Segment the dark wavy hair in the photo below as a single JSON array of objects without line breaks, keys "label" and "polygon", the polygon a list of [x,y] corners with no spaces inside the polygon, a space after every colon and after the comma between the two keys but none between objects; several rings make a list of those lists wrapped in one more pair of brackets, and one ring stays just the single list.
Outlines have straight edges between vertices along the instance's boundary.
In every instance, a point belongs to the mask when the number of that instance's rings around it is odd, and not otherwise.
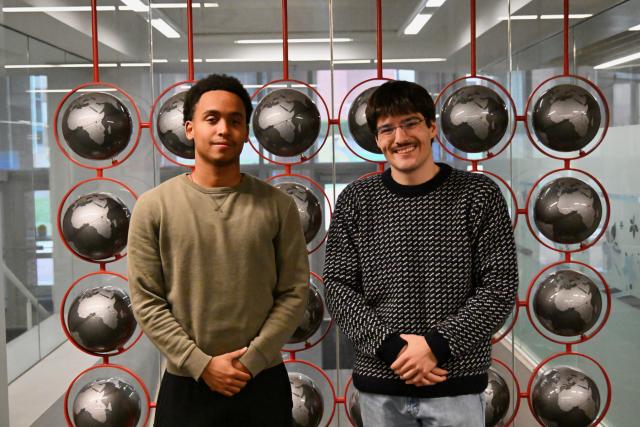
[{"label": "dark wavy hair", "polygon": [[239,80],[234,77],[223,74],[212,74],[200,80],[188,90],[184,101],[183,118],[184,122],[192,120],[196,105],[203,94],[209,91],[218,90],[223,90],[237,95],[242,101],[245,108],[247,125],[248,125],[253,108],[250,97],[248,93]]},{"label": "dark wavy hair", "polygon": [[372,132],[376,135],[377,127],[377,122],[380,117],[384,117],[415,113],[421,113],[428,125],[430,125],[435,122],[435,107],[433,99],[427,90],[418,84],[406,81],[388,81],[375,90],[369,99],[366,109],[366,115],[367,123]]}]

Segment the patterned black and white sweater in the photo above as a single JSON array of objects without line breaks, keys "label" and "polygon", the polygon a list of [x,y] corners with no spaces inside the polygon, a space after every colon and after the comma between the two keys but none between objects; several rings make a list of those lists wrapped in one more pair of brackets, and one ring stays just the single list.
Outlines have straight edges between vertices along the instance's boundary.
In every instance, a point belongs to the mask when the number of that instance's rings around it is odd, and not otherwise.
[{"label": "patterned black and white sweater", "polygon": [[[365,392],[418,397],[440,397],[482,392],[487,386],[487,370],[490,364],[492,334],[502,325],[514,306],[518,283],[518,273],[514,238],[507,206],[498,186],[486,175],[461,171],[439,163],[440,171],[428,182],[414,186],[404,186],[394,181],[389,170],[381,174],[353,182],[340,193],[329,231],[324,272],[327,305],[334,319],[353,344],[356,351],[353,379],[355,387]],[[447,381],[436,385],[419,387],[405,384],[390,368],[405,343],[400,334],[423,334],[438,361],[438,366],[449,371]]]}]

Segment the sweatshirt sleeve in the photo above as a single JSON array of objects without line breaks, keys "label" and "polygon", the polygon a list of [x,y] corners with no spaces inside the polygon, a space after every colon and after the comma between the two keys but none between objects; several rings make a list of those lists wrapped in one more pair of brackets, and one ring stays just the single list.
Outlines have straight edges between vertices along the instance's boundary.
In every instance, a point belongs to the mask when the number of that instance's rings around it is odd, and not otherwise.
[{"label": "sweatshirt sleeve", "polygon": [[480,192],[484,197],[474,203],[481,207],[474,235],[474,244],[472,248],[472,264],[475,289],[472,295],[455,315],[449,317],[426,333],[425,338],[440,364],[451,358],[465,353],[476,347],[479,343],[488,339],[503,323],[513,308],[515,302],[518,285],[518,272],[516,251],[512,226],[505,199],[502,195],[498,186],[487,178],[490,191]]},{"label": "sweatshirt sleeve", "polygon": [[391,329],[380,320],[373,308],[366,303],[362,284],[359,252],[357,247],[358,219],[357,199],[352,188],[347,187],[338,198],[329,231],[325,257],[324,278],[327,305],[332,317],[359,352],[372,356],[377,356],[390,366],[406,343],[400,336],[399,332]]},{"label": "sweatshirt sleeve", "polygon": [[167,299],[160,254],[158,209],[154,206],[153,201],[143,195],[135,205],[131,218],[128,237],[128,265],[129,285],[133,309],[136,319],[144,332],[167,359],[176,366],[186,370],[197,381],[212,357],[203,352],[186,332],[171,312]]},{"label": "sweatshirt sleeve", "polygon": [[299,214],[294,201],[291,199],[281,221],[277,236],[274,241],[278,277],[276,286],[273,292],[274,300],[273,306],[259,333],[250,343],[247,351],[239,360],[251,373],[254,377],[280,356],[280,350],[293,333],[302,320],[308,297],[309,266],[306,245],[300,221]]}]

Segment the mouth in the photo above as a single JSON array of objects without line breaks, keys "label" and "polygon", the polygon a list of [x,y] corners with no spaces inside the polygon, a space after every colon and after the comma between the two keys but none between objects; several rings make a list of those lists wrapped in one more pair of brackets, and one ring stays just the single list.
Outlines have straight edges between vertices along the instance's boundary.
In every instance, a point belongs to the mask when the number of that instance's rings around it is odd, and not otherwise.
[{"label": "mouth", "polygon": [[405,145],[397,146],[391,149],[392,154],[407,154],[412,152],[416,150],[418,145],[414,144],[407,144]]}]

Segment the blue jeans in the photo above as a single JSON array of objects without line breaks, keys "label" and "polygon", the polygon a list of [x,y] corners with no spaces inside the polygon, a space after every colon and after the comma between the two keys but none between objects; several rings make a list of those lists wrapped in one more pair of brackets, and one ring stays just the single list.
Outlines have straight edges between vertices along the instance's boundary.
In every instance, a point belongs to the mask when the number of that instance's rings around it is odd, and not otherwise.
[{"label": "blue jeans", "polygon": [[484,394],[470,394],[450,397],[430,398],[420,398],[367,393],[359,391],[359,401],[364,427],[485,427],[485,403]]}]

